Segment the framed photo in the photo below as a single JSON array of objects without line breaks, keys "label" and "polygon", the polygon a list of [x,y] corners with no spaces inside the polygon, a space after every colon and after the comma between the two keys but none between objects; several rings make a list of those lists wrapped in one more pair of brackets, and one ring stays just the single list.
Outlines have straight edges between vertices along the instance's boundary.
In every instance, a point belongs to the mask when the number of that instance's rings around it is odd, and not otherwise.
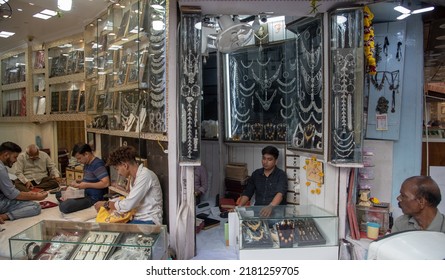
[{"label": "framed photo", "polygon": [[60,94],[57,90],[57,92],[52,92],[51,95],[51,113],[58,113],[60,110],[59,103],[60,105]]},{"label": "framed photo", "polygon": [[69,95],[68,91],[61,91],[60,94],[60,111],[63,112],[67,112],[68,108],[68,105]]},{"label": "framed photo", "polygon": [[105,100],[103,108],[104,111],[109,111],[113,109],[113,100],[114,92],[107,92],[105,95]]},{"label": "framed photo", "polygon": [[92,150],[95,151],[96,144],[95,133],[91,132],[87,132],[87,144],[91,146]]},{"label": "framed photo", "polygon": [[117,35],[117,38],[121,38],[125,36],[126,36],[127,32],[128,25],[130,16],[130,9],[128,9],[124,14],[121,21]]},{"label": "framed photo", "polygon": [[78,102],[78,112],[85,112],[85,91],[81,91],[79,95]]},{"label": "framed photo", "polygon": [[77,88],[77,90],[73,90],[69,92],[69,102],[68,111],[74,113],[78,111],[79,92],[79,91]]},{"label": "framed photo", "polygon": [[43,50],[39,50],[35,52],[35,56],[34,67],[36,69],[41,69],[45,68],[45,51]]},{"label": "framed photo", "polygon": [[129,55],[127,63],[126,84],[139,82],[138,81],[138,58],[137,53],[131,53],[133,54]]},{"label": "framed photo", "polygon": [[46,110],[46,97],[39,97],[37,102],[36,111],[36,115],[44,115]]},{"label": "framed photo", "polygon": [[97,86],[95,83],[93,86],[92,84],[88,93],[88,97],[87,110],[90,111],[94,111],[95,103],[95,99],[97,90]]}]

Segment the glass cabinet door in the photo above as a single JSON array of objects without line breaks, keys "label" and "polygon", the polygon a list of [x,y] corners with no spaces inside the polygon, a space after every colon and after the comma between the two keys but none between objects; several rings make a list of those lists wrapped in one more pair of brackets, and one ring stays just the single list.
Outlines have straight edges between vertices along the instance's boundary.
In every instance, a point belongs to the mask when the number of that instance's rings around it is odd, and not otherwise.
[{"label": "glass cabinet door", "polygon": [[337,164],[362,164],[363,115],[363,86],[364,68],[363,61],[364,57],[363,42],[363,8],[354,8],[352,9],[340,9],[335,11],[330,14],[330,85],[330,133],[331,131],[329,157],[331,162]]}]

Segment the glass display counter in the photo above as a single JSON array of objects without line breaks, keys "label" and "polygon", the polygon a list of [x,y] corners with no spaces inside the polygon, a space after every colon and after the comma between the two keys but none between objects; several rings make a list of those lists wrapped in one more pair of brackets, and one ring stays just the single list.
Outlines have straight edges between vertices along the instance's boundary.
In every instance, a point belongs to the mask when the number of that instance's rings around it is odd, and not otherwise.
[{"label": "glass display counter", "polygon": [[17,259],[40,260],[144,260],[167,259],[167,235],[165,226],[149,225],[92,223],[44,220],[16,235],[9,239],[10,247],[10,259]]},{"label": "glass display counter", "polygon": [[234,223],[239,227],[236,230],[238,237],[239,259],[338,259],[338,217],[335,215],[313,205],[282,205],[273,207],[271,214],[267,217],[263,216],[261,210],[266,206],[261,206],[241,207],[236,209],[238,222]]}]

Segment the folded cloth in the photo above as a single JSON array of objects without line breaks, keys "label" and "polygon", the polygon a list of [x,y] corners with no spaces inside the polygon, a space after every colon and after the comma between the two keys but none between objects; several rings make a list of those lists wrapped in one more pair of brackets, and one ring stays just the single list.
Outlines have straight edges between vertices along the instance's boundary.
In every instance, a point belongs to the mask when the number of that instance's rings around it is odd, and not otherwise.
[{"label": "folded cloth", "polygon": [[54,207],[58,205],[58,204],[51,201],[40,201],[39,203],[42,209],[44,209]]}]

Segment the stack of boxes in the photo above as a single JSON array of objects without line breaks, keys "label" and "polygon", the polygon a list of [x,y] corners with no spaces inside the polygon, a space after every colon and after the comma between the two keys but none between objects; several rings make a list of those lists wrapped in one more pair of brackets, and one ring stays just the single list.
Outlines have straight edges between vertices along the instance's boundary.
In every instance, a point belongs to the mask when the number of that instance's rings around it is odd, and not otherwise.
[{"label": "stack of boxes", "polygon": [[225,192],[225,198],[232,198],[236,201],[240,197],[244,190],[247,185],[248,179],[249,179],[247,165],[246,163],[230,163],[226,165]]}]

